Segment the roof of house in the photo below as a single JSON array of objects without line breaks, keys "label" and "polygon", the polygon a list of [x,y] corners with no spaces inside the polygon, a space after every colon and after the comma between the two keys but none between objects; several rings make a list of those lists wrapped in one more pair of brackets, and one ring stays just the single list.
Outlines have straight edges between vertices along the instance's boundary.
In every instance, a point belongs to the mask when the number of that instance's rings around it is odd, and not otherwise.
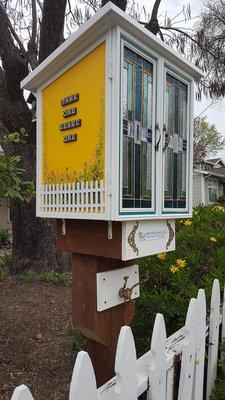
[{"label": "roof of house", "polygon": [[205,161],[215,165],[219,163],[221,163],[224,167],[225,165],[225,164],[223,160],[221,159],[223,158],[216,158],[212,159],[209,159]]},{"label": "roof of house", "polygon": [[102,37],[112,28],[117,26],[140,42],[144,45],[149,47],[155,53],[172,63],[198,81],[203,75],[201,70],[170,47],[144,27],[112,3],[108,2],[104,7],[99,10],[96,14],[87,21],[74,33],[51,54],[21,82],[21,87],[31,91],[35,91],[43,84],[59,72],[89,47],[97,40]]},{"label": "roof of house", "polygon": [[206,170],[203,170],[195,168],[194,171],[195,173],[199,173],[207,176],[207,175],[211,176],[215,176],[217,177],[224,178],[225,180],[225,167],[220,167],[222,168],[218,168],[214,169],[214,168]]}]

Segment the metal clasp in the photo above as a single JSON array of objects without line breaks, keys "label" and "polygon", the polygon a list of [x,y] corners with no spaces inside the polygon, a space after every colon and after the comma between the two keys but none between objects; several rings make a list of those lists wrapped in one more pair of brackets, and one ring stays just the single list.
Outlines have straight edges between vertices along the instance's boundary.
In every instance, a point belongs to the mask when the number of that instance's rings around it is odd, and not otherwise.
[{"label": "metal clasp", "polygon": [[[165,151],[168,147],[170,142],[171,136],[169,132],[168,132],[165,123],[163,127],[164,137],[164,141],[163,152],[165,152]],[[166,138],[166,133],[168,136],[167,141]]]},{"label": "metal clasp", "polygon": [[158,140],[155,146],[155,150],[158,151],[159,151],[159,146],[161,139],[161,131],[159,127],[159,123],[157,122],[155,126],[155,129],[159,131],[160,133],[159,139]]},{"label": "metal clasp", "polygon": [[124,284],[122,288],[120,288],[118,293],[119,297],[124,298],[124,302],[133,300],[132,299],[132,293],[135,287],[139,286],[140,284],[145,282],[149,280],[149,276],[147,273],[146,276],[143,280],[141,280],[130,288],[127,287],[127,282],[129,278],[129,276],[124,276]]}]

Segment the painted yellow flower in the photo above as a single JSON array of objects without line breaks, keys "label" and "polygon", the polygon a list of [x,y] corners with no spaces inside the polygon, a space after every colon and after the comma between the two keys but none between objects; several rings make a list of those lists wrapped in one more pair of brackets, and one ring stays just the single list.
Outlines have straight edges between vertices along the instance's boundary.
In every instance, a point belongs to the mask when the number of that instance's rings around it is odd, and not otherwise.
[{"label": "painted yellow flower", "polygon": [[173,273],[173,274],[179,271],[179,267],[177,266],[172,265],[170,268],[171,273]]},{"label": "painted yellow flower", "polygon": [[181,259],[177,259],[176,261],[176,265],[179,267],[177,268],[182,268],[186,267],[186,261],[185,260],[180,258]]},{"label": "painted yellow flower", "polygon": [[211,244],[212,243],[216,243],[217,241],[218,240],[214,237],[210,237]]},{"label": "painted yellow flower", "polygon": [[213,208],[217,211],[224,212],[225,211],[224,207],[220,205],[217,205]]},{"label": "painted yellow flower", "polygon": [[155,256],[159,259],[157,260],[164,261],[166,258],[166,253],[159,253]]},{"label": "painted yellow flower", "polygon": [[190,219],[186,219],[184,222],[184,225],[187,226],[191,226],[193,223]]}]

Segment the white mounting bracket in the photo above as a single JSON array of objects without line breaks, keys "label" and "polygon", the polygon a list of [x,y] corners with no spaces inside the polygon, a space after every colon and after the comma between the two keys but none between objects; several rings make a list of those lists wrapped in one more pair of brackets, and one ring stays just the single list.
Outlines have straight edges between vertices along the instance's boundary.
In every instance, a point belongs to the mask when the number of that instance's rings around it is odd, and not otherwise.
[{"label": "white mounting bracket", "polygon": [[[124,277],[129,277],[127,280],[127,287],[130,288],[135,285],[139,283],[139,269],[138,265],[131,266],[113,270],[97,273],[97,310],[99,312],[124,303],[125,300],[119,296],[119,290],[123,287],[124,283]],[[139,285],[134,288],[131,295],[131,299],[139,298],[140,293]]]},{"label": "white mounting bracket", "polygon": [[66,235],[66,223],[65,219],[62,219],[62,235]]},{"label": "white mounting bracket", "polygon": [[110,241],[113,237],[112,228],[112,221],[108,221],[108,238]]}]

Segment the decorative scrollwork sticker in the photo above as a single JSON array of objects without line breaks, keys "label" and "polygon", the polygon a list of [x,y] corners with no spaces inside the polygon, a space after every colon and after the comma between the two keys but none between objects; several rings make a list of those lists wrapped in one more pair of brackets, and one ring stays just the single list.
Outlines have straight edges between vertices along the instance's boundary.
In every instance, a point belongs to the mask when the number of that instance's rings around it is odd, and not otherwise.
[{"label": "decorative scrollwork sticker", "polygon": [[168,249],[170,245],[174,238],[175,234],[175,233],[173,229],[169,220],[166,221],[169,233],[169,237],[166,245],[166,249]]},{"label": "decorative scrollwork sticker", "polygon": [[129,233],[128,240],[127,238],[128,243],[136,254],[138,257],[139,251],[139,250],[136,244],[135,239],[136,234],[138,227],[138,222],[137,220],[133,227],[131,232]]}]

